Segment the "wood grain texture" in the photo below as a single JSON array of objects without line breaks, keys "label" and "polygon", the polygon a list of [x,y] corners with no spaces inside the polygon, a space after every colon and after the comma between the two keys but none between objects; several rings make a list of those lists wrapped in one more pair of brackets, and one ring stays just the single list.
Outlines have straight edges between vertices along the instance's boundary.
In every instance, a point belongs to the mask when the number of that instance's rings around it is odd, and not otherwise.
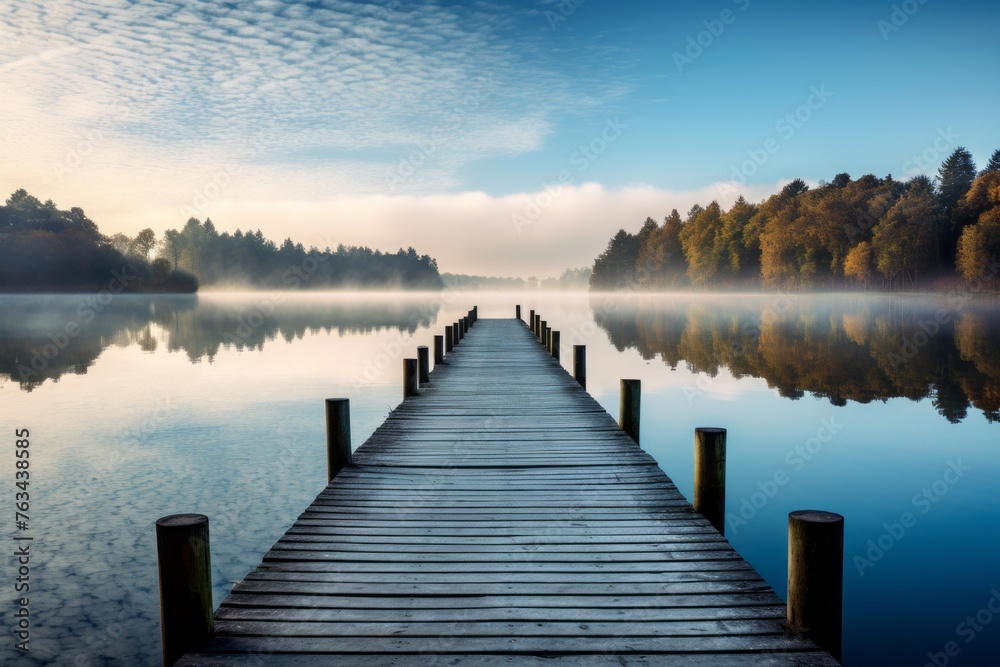
[{"label": "wood grain texture", "polygon": [[340,472],[215,612],[216,637],[177,664],[193,667],[261,664],[316,665],[460,665],[573,666],[649,665],[722,666],[837,665],[812,643],[784,633],[785,607],[759,575],[685,499],[670,480],[519,320],[479,320],[414,396],[406,399],[354,454],[354,465]]}]

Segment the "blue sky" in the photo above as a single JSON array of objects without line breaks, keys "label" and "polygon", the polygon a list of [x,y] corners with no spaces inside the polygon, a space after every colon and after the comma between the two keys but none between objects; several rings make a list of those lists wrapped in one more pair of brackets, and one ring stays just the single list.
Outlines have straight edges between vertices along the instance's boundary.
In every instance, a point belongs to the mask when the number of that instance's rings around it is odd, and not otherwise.
[{"label": "blue sky", "polygon": [[102,1],[10,2],[0,9],[0,114],[3,130],[0,187],[9,193],[20,186],[63,207],[81,205],[107,232],[176,227],[190,215],[212,218],[221,229],[260,227],[270,236],[312,244],[361,243],[385,248],[412,245],[437,257],[444,271],[546,276],[590,262],[615,230],[717,198],[725,207],[740,193],[758,201],[797,176],[814,183],[837,174],[932,174],[951,150],[963,144],[981,165],[999,145],[1000,9],[993,3],[935,1],[788,3],[749,1],[615,3],[597,0],[499,3],[310,2]]}]

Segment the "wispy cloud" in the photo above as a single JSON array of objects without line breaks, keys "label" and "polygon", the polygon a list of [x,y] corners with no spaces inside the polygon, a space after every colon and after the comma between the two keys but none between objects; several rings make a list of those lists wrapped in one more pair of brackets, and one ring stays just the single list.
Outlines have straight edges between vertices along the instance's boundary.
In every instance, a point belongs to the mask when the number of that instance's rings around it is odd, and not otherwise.
[{"label": "wispy cloud", "polygon": [[[52,171],[88,132],[102,131],[102,143],[70,180],[82,191],[118,182],[118,195],[183,201],[213,167],[239,159],[247,164],[243,186],[259,195],[276,181],[304,198],[385,191],[385,171],[435,132],[439,148],[406,185],[413,192],[455,188],[458,170],[475,160],[538,150],[551,130],[550,116],[569,106],[601,104],[600,95],[581,102],[568,75],[542,67],[522,54],[538,49],[537,36],[516,37],[516,16],[481,3],[467,7],[420,3],[369,3],[334,0],[310,5],[274,0],[232,3],[203,0],[94,0],[67,2],[17,2],[0,6],[0,25],[7,26],[0,50],[0,92],[6,153],[20,162],[2,164],[2,182],[26,176],[25,186],[50,179],[40,196],[59,186]],[[269,139],[248,159],[242,148],[248,139],[265,133]],[[471,90],[489,80],[490,90],[469,109]],[[170,175],[154,185],[144,181],[154,174]]]}]

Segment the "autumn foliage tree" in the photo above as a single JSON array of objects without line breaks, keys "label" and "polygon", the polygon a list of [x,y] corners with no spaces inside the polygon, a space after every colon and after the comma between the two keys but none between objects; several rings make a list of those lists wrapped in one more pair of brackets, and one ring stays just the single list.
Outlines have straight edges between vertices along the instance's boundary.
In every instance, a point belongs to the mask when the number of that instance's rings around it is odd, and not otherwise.
[{"label": "autumn foliage tree", "polygon": [[778,192],[755,205],[741,197],[726,211],[714,200],[706,206],[694,205],[683,220],[675,209],[659,227],[648,217],[637,235],[621,229],[596,260],[590,284],[593,289],[669,289],[687,285],[699,288],[720,288],[750,286],[833,289],[852,285],[866,289],[872,285],[890,289],[909,289],[950,274],[955,265],[965,277],[979,273],[1000,250],[996,244],[997,205],[1000,200],[1000,151],[995,152],[983,173],[976,179],[972,156],[960,147],[943,163],[935,180],[921,174],[904,183],[889,176],[881,178],[868,174],[853,180],[847,173],[836,174],[831,181],[812,188],[801,179],[792,180]]}]

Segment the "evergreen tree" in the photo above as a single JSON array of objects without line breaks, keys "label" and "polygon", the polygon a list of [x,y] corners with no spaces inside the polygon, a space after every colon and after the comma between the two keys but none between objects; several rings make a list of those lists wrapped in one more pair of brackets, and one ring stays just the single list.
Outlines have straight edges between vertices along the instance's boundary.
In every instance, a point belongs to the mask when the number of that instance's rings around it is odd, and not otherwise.
[{"label": "evergreen tree", "polygon": [[946,213],[950,214],[961,197],[968,191],[976,177],[976,168],[971,153],[963,147],[958,147],[945,161],[940,168],[938,174],[938,198]]},{"label": "evergreen tree", "polygon": [[953,265],[959,239],[965,227],[974,222],[961,214],[956,208],[960,200],[970,188],[976,177],[976,168],[971,155],[964,147],[958,147],[945,161],[939,169],[938,182],[938,199],[950,224],[950,228],[944,235],[941,261]]},{"label": "evergreen tree", "polygon": [[994,151],[983,173],[990,172],[1000,172],[1000,149],[996,149],[998,150]]},{"label": "evergreen tree", "polygon": [[631,286],[634,282],[636,277],[636,264],[639,248],[638,237],[621,229],[610,241],[606,249],[595,261],[590,280],[590,288],[596,290],[616,290]]}]

